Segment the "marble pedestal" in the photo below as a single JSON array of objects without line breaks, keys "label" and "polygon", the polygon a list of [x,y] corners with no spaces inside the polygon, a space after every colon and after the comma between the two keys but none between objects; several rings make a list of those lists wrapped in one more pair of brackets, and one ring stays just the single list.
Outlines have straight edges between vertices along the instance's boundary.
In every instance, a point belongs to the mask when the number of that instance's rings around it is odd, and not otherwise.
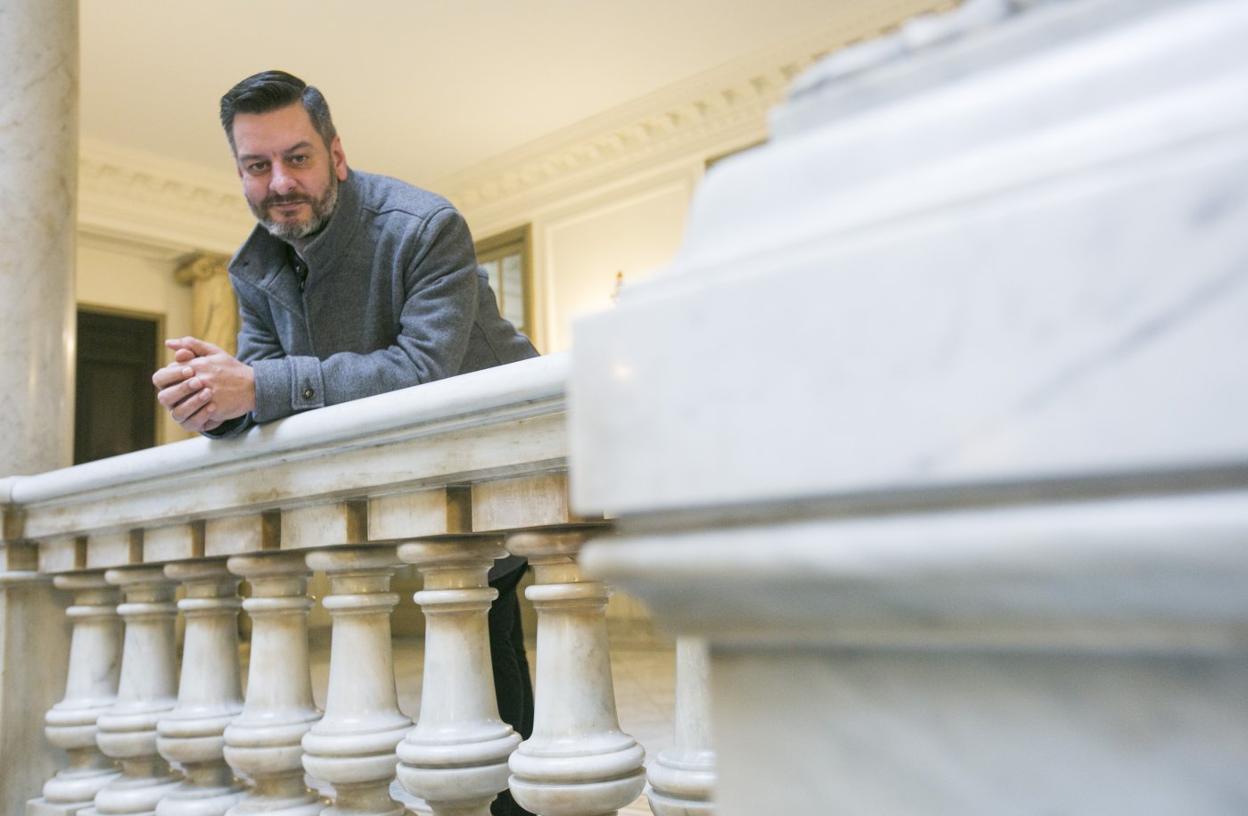
[{"label": "marble pedestal", "polygon": [[625,292],[616,308],[576,325],[569,398],[575,509],[616,513],[621,539],[588,546],[583,567],[647,601],[666,628],[710,642],[718,813],[1233,814],[1248,800],[1245,692],[1248,687],[1248,365],[1248,196],[1248,5],[1220,0],[1088,0],[1074,4],[966,0],[951,14],[914,21],[890,38],[835,54],[797,83],[793,98],[773,114],[774,141],[714,167],[696,196],[684,247],[668,272]]}]

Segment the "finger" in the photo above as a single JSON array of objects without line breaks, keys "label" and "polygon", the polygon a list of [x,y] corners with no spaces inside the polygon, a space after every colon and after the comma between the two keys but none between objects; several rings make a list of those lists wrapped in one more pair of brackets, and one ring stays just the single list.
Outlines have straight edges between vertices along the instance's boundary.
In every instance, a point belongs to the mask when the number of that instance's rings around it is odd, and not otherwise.
[{"label": "finger", "polygon": [[206,356],[218,353],[223,353],[222,349],[206,341],[190,336],[181,338],[179,342],[181,347],[190,350],[197,356]]},{"label": "finger", "polygon": [[175,363],[186,363],[195,358],[194,353],[188,349],[180,349],[175,352],[174,359]]},{"label": "finger", "polygon": [[210,402],[212,395],[210,388],[205,388],[177,404],[170,412],[175,420],[181,423],[201,410]]},{"label": "finger", "polygon": [[152,377],[153,385],[159,389],[164,389],[193,377],[196,372],[188,366],[184,366],[176,363],[164,367],[155,372]]},{"label": "finger", "polygon": [[197,432],[202,432],[211,426],[215,428],[215,424],[219,424],[214,415],[216,406],[210,403],[195,414],[184,427],[188,427]]},{"label": "finger", "polygon": [[204,385],[203,381],[194,377],[163,389],[157,393],[158,402],[167,409],[173,409],[188,398],[202,389]]}]

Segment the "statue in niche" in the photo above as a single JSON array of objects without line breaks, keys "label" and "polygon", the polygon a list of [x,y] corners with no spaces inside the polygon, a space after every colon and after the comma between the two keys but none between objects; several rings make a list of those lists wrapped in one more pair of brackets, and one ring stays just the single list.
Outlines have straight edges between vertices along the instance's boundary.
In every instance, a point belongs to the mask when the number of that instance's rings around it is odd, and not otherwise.
[{"label": "statue in niche", "polygon": [[239,321],[238,306],[229,279],[226,256],[202,253],[191,257],[177,269],[176,280],[192,287],[192,334],[222,348],[230,354],[235,354]]}]

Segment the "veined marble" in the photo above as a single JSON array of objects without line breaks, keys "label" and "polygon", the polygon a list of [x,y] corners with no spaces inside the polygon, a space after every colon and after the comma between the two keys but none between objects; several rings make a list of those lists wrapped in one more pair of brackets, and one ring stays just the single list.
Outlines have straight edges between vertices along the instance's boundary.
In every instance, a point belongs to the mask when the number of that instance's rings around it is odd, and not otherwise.
[{"label": "veined marble", "polygon": [[[695,202],[686,246],[666,276],[630,290],[615,310],[585,320],[578,326],[570,392],[574,498],[582,510],[607,508],[622,513],[977,482],[1001,482],[1149,469],[1221,468],[1248,455],[1248,423],[1228,420],[1248,412],[1248,369],[1233,350],[1245,344],[1248,281],[1242,260],[1248,250],[1248,55],[1237,45],[1248,32],[1248,6],[1213,0],[1197,4],[1146,4],[1134,15],[1124,2],[1054,4],[976,34],[967,42],[994,57],[950,73],[939,87],[848,114],[828,127],[801,130],[712,171]],[[1063,37],[1016,60],[1002,61],[992,39],[1043,38],[1050,23]],[[1079,34],[1069,17],[1112,8],[1127,21]],[[911,56],[894,71],[918,74],[946,59],[936,50]]]},{"label": "veined marble", "polygon": [[568,395],[575,510],[614,512],[622,536],[586,547],[584,569],[644,598],[669,630],[710,641],[717,813],[1020,814],[1243,814],[1248,802],[1248,606],[1243,589],[1248,573],[1248,275],[1248,5],[1226,0],[1089,0],[1070,4],[967,0],[951,15],[911,21],[889,40],[864,44],[815,67],[775,117],[775,141],[714,168],[697,195],[685,246],[667,274],[629,290],[615,309],[577,325]]},{"label": "veined marble", "polygon": [[6,432],[0,436],[0,474],[36,473],[70,464],[72,457],[74,343],[75,339],[74,254],[77,145],[78,35],[76,4],[35,0],[8,0],[0,10],[0,167],[0,218],[6,226],[0,244],[0,348],[4,348],[5,362],[0,368],[0,411],[6,418]]}]

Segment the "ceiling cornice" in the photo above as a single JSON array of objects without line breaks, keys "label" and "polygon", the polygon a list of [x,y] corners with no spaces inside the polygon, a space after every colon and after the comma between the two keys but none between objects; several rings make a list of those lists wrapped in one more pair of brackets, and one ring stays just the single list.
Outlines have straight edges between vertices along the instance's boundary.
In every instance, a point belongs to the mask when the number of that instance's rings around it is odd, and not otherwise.
[{"label": "ceiling cornice", "polygon": [[539,199],[555,198],[568,187],[592,184],[642,166],[701,151],[711,156],[715,149],[730,143],[746,144],[766,137],[768,111],[782,101],[793,78],[830,51],[887,32],[909,17],[926,11],[943,10],[957,4],[955,0],[875,0],[870,3],[854,4],[826,28],[795,41],[741,58],[623,105],[446,177],[434,186],[468,213],[476,214],[520,203],[530,207]]},{"label": "ceiling cornice", "polygon": [[78,193],[78,225],[82,233],[146,243],[184,252],[203,250],[232,254],[255,224],[243,200],[237,179],[227,172],[217,173],[203,167],[96,141],[84,140],[80,146]]}]

